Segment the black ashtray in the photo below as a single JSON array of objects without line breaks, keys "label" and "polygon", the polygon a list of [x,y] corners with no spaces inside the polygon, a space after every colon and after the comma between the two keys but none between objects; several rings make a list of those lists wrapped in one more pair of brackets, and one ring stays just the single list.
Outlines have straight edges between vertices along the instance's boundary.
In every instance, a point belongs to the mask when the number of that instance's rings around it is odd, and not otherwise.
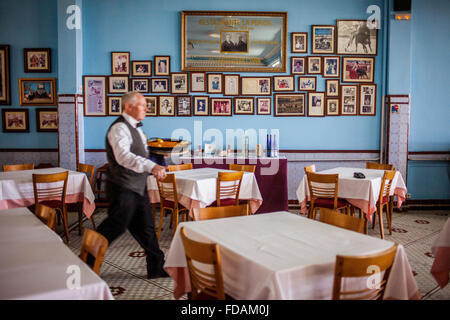
[{"label": "black ashtray", "polygon": [[363,173],[359,172],[354,172],[354,178],[363,179],[365,178],[365,175]]}]

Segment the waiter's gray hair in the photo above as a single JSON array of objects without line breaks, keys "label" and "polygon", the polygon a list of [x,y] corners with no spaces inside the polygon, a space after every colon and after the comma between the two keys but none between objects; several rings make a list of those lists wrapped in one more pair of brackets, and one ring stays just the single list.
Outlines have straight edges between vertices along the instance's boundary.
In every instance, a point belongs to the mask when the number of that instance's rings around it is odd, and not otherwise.
[{"label": "waiter's gray hair", "polygon": [[125,93],[122,97],[122,108],[124,111],[125,105],[127,103],[131,105],[132,106],[136,105],[138,102],[138,96],[141,94],[137,92],[127,92],[129,93]]}]

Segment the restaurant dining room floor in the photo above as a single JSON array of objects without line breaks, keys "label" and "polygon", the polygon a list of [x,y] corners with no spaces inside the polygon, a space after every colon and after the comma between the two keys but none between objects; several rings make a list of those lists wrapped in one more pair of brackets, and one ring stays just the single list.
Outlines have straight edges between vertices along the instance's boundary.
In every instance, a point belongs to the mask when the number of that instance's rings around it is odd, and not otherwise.
[{"label": "restaurant dining room floor", "polygon": [[[410,264],[418,286],[421,299],[426,300],[450,300],[450,284],[442,290],[437,284],[430,272],[434,258],[431,252],[432,245],[446,221],[450,216],[450,210],[410,210],[401,212],[394,212],[392,236],[385,225],[386,240],[390,240],[401,244],[405,247]],[[115,299],[120,300],[174,300],[172,293],[175,282],[170,278],[147,279],[145,253],[128,231],[127,231],[109,246],[101,269],[100,276],[109,286]],[[77,213],[69,213],[70,236],[71,240],[69,246],[77,256],[80,252],[82,236],[78,235]],[[170,227],[169,214],[164,219],[160,242],[161,250],[166,254],[170,246],[173,231]],[[108,213],[106,208],[97,208],[94,216],[97,227]],[[369,235],[379,238],[379,230],[378,225],[375,229],[369,228]],[[87,228],[92,228],[92,223],[85,219],[83,226]],[[62,225],[57,226],[57,232],[63,235]],[[295,214],[299,214],[299,210],[289,210]],[[180,299],[187,299],[186,294]]]}]

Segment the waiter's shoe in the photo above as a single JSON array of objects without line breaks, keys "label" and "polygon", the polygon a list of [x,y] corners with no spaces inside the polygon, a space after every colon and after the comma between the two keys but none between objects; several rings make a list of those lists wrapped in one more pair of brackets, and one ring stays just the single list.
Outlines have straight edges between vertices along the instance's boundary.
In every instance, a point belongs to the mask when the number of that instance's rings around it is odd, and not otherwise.
[{"label": "waiter's shoe", "polygon": [[147,279],[161,278],[170,277],[164,269],[161,269],[160,271],[153,273],[148,273],[147,275]]}]

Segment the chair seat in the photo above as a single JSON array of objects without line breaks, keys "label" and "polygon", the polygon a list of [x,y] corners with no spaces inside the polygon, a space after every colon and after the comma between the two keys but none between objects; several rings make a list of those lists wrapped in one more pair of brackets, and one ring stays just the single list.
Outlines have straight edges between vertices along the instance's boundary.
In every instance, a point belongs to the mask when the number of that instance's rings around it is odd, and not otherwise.
[{"label": "chair seat", "polygon": [[[45,205],[52,208],[62,208],[62,201],[58,200],[47,200],[39,202],[40,204]],[[30,211],[35,212],[35,209],[36,205],[34,204],[28,207]]]},{"label": "chair seat", "polygon": [[[316,200],[315,198],[314,205],[316,207],[320,207],[333,209],[334,207],[334,199],[332,198],[317,198]],[[337,203],[337,208],[340,208],[345,207],[350,205],[347,200],[338,198]]]},{"label": "chair seat", "polygon": [[[163,205],[165,208],[169,208],[174,209],[175,205],[174,207],[174,202],[169,200],[165,200],[163,201]],[[178,202],[178,206],[179,210],[186,210],[188,209],[184,207],[184,206],[179,203]]]},{"label": "chair seat", "polygon": [[[232,198],[225,198],[220,200],[221,204],[221,206],[229,206],[236,205],[236,199]],[[217,201],[215,201],[209,206],[216,207],[217,205]],[[240,202],[241,204],[241,201]]]}]

